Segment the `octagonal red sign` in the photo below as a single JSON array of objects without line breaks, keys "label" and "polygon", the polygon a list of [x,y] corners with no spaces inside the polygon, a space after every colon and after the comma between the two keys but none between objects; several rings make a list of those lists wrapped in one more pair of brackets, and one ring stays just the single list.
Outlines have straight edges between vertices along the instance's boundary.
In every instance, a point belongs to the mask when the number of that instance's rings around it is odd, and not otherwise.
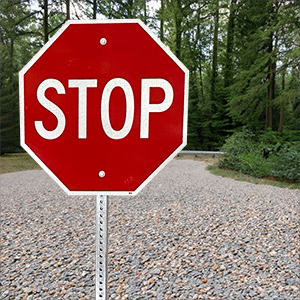
[{"label": "octagonal red sign", "polygon": [[155,36],[140,20],[107,20],[103,21],[68,21],[20,72],[20,97],[21,145],[49,174],[68,194],[136,194],[171,159],[185,146],[187,126],[188,71],[180,61]]}]

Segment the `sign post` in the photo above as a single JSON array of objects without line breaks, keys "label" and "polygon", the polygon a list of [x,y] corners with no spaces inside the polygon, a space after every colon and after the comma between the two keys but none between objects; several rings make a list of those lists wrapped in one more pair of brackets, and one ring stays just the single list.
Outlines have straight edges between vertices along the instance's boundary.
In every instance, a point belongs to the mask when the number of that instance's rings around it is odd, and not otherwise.
[{"label": "sign post", "polygon": [[135,195],[186,145],[187,133],[188,88],[189,74],[187,69],[176,57],[151,31],[141,20],[85,20],[83,21],[67,21],[19,73],[21,145],[51,177],[61,187],[70,195],[97,195],[96,207],[96,299],[107,299],[108,195]]},{"label": "sign post", "polygon": [[96,300],[107,299],[107,280],[108,258],[108,197],[105,195],[97,195],[96,200]]}]

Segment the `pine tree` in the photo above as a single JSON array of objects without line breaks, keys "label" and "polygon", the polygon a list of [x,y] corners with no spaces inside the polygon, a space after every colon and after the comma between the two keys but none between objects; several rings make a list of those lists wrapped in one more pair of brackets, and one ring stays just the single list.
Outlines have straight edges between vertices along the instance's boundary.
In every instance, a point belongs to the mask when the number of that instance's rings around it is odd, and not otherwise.
[{"label": "pine tree", "polygon": [[[292,41],[286,37],[288,31],[290,35],[295,29],[299,34],[299,29],[295,26],[299,19],[294,1],[274,0],[262,1],[257,0],[253,1],[245,1],[239,8],[237,14],[237,39],[236,39],[238,51],[236,59],[237,63],[236,67],[238,72],[234,83],[231,87],[230,113],[233,118],[254,129],[278,128],[279,119],[273,117],[279,115],[274,104],[276,97],[278,97],[276,85],[276,78],[280,72],[276,66],[284,61],[283,57],[287,57],[295,51],[296,41]],[[289,60],[284,67],[291,66],[292,60]]]},{"label": "pine tree", "polygon": [[1,129],[0,127],[1,141],[1,155],[7,152],[14,152],[20,150],[19,141],[19,120],[18,77],[18,73],[20,66],[20,59],[17,52],[20,41],[24,39],[29,18],[34,14],[30,14],[28,3],[26,2],[4,0],[0,2],[0,10],[2,13],[0,23],[0,47],[1,59],[0,86],[0,99],[1,97],[0,115]]}]

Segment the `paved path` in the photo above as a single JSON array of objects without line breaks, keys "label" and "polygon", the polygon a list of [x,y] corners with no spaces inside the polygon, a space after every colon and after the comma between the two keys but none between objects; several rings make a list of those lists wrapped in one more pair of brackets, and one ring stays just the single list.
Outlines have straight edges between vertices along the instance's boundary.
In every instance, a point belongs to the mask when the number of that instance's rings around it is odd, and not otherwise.
[{"label": "paved path", "polygon": [[[240,182],[212,175],[205,169],[206,163],[190,160],[174,160],[136,197],[110,197],[109,246],[109,299],[299,299],[299,211],[300,191]],[[0,175],[1,225],[1,266],[0,279],[2,299],[94,299],[95,229],[95,198],[90,196],[82,197],[69,197],[42,171],[27,171]]]}]

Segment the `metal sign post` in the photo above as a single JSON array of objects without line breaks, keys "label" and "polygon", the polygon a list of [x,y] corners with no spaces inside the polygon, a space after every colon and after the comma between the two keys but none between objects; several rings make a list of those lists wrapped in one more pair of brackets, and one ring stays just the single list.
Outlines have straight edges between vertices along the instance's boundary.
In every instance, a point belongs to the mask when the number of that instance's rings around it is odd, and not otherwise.
[{"label": "metal sign post", "polygon": [[107,279],[108,257],[108,195],[97,195],[96,202],[96,300],[107,300]]}]

